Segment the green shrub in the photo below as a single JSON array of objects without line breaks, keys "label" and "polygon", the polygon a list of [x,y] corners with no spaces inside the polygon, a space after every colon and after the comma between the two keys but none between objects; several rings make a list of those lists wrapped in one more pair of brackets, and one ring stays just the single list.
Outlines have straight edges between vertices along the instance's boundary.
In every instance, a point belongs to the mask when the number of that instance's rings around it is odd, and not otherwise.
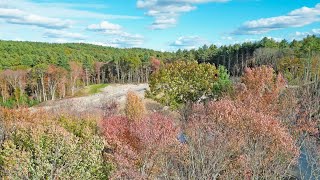
[{"label": "green shrub", "polygon": [[97,134],[97,124],[95,119],[91,119],[89,118],[85,119],[68,116],[62,116],[57,118],[60,126],[64,128],[69,132],[78,137],[83,138],[87,138]]},{"label": "green shrub", "polygon": [[62,116],[55,118],[55,116],[41,113],[32,113],[27,110],[0,109],[0,119],[3,121],[5,129],[5,138],[1,145],[0,154],[0,177],[7,179],[108,179],[113,166],[103,157],[103,153],[105,146],[104,139],[98,135],[96,120],[93,118],[83,118],[71,116]]}]

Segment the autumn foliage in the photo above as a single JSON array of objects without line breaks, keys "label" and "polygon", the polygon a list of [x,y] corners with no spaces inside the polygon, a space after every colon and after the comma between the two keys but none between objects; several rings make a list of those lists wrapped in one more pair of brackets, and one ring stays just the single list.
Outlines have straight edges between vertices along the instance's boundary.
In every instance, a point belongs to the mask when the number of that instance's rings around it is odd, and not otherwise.
[{"label": "autumn foliage", "polygon": [[[289,164],[295,163],[299,154],[299,149],[295,146],[295,142],[288,131],[278,120],[273,117],[257,112],[253,109],[248,109],[241,104],[231,100],[221,100],[216,102],[211,102],[205,106],[199,104],[194,106],[192,115],[188,121],[185,131],[190,147],[188,151],[188,155],[184,155],[185,161],[190,163],[183,164],[183,171],[180,171],[180,177],[188,178],[196,176],[205,179],[214,179],[218,177],[225,179],[233,179],[239,177],[243,179],[250,177],[262,177],[268,179],[274,177],[280,178],[284,176]],[[202,155],[208,160],[202,163],[198,163],[193,157],[201,159]],[[195,170],[197,174],[189,174]],[[176,168],[181,170],[181,167]]]},{"label": "autumn foliage", "polygon": [[158,59],[154,57],[151,57],[150,60],[151,65],[151,69],[154,73],[155,72],[159,70],[161,65],[161,61]]},{"label": "autumn foliage", "polygon": [[265,66],[256,68],[252,69],[248,68],[245,71],[245,73],[242,78],[242,84],[238,86],[242,86],[237,93],[237,99],[243,103],[243,104],[249,108],[255,109],[256,111],[271,115],[278,115],[280,108],[279,99],[280,95],[284,92],[286,85],[285,81],[281,74],[275,75],[273,68]]},{"label": "autumn foliage", "polygon": [[[305,154],[314,177],[319,177],[319,156],[318,133],[316,117],[308,111],[308,107],[315,107],[300,104],[308,101],[309,96],[303,101],[297,99],[296,92],[288,87],[285,79],[271,68],[266,66],[246,69],[240,83],[235,85],[234,92],[225,97],[221,92],[219,98],[203,101],[198,101],[204,94],[220,92],[231,84],[229,77],[224,68],[219,68],[218,77],[212,73],[217,71],[213,66],[207,65],[190,64],[196,69],[208,68],[206,79],[198,83],[189,92],[187,87],[197,81],[186,72],[179,74],[172,71],[168,74],[174,74],[186,84],[181,85],[178,80],[169,78],[166,69],[160,69],[155,72],[155,77],[166,76],[151,86],[158,91],[158,101],[162,102],[161,97],[180,98],[179,103],[189,103],[185,108],[186,113],[177,118],[158,112],[148,113],[145,109],[143,100],[136,94],[132,92],[128,93],[123,115],[116,101],[105,105],[103,118],[98,120],[94,118],[84,118],[79,115],[63,114],[55,115],[40,111],[33,113],[25,108],[13,109],[0,109],[0,118],[1,122],[0,135],[1,148],[0,153],[0,175],[6,178],[25,179],[47,178],[57,179],[61,178],[68,179],[74,178],[81,179],[229,179],[285,179],[291,176],[293,171],[297,168],[304,169],[298,165],[301,160],[301,154]],[[159,88],[159,83],[164,87],[183,87],[185,91],[174,89],[170,92]],[[49,82],[54,86],[55,76],[51,73]],[[179,68],[184,67],[185,63],[180,63]],[[56,71],[55,67],[50,67],[51,71]],[[204,89],[200,87],[209,87]]]},{"label": "autumn foliage", "polygon": [[291,134],[287,126],[281,122],[282,108],[287,107],[280,100],[281,95],[285,90],[286,84],[281,75],[275,75],[273,69],[268,67],[263,67],[254,69],[247,69],[235,96],[202,104],[193,104],[186,121],[175,125],[174,120],[159,114],[146,115],[139,121],[132,121],[129,116],[112,116],[103,120],[101,127],[102,131],[114,154],[114,161],[116,165],[115,178],[126,178],[131,177],[151,179],[170,177],[176,179],[191,179],[195,177],[202,179],[254,179],[261,178],[266,179],[287,177],[291,169],[297,162],[300,150],[296,145],[296,140]]}]

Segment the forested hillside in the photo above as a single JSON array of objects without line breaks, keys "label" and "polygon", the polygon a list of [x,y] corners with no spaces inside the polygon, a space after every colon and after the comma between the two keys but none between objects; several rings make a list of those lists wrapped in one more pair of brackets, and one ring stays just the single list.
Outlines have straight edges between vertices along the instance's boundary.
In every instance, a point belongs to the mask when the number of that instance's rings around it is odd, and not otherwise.
[{"label": "forested hillside", "polygon": [[123,49],[86,44],[77,43],[59,44],[50,43],[30,42],[2,41],[0,41],[0,69],[17,68],[20,66],[31,67],[41,64],[53,64],[68,69],[68,62],[73,61],[82,63],[85,67],[89,68],[93,67],[94,62],[117,62],[122,61],[133,64],[146,63],[148,62],[150,57],[153,56],[162,59],[172,59],[174,53],[164,53],[148,49],[135,48],[127,49]]},{"label": "forested hillside", "polygon": [[264,65],[269,65],[278,72],[281,72],[289,82],[290,85],[297,85],[301,80],[308,81],[313,81],[319,79],[320,69],[320,38],[313,36],[308,36],[302,40],[289,42],[285,40],[278,42],[272,39],[264,38],[260,41],[218,47],[214,45],[209,46],[205,45],[201,48],[189,50],[180,50],[170,53],[138,48],[124,49],[85,44],[58,44],[30,42],[0,41],[0,96],[2,99],[2,105],[11,106],[14,104],[27,104],[32,105],[38,102],[73,96],[78,88],[92,84],[109,83],[139,83],[148,82],[150,74],[164,64],[179,60],[186,61],[192,61],[196,60],[199,63],[207,63],[224,66],[232,76],[241,76],[245,67],[254,67]]}]

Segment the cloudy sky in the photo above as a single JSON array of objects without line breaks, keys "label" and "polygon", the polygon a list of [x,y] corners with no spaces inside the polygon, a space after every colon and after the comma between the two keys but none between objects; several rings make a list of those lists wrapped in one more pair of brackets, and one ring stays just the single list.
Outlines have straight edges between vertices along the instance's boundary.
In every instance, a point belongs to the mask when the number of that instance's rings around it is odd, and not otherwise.
[{"label": "cloudy sky", "polygon": [[271,37],[277,40],[284,38],[288,40],[299,39],[309,34],[320,35],[320,0],[89,0],[0,0],[0,39],[7,40],[52,42],[62,43],[67,42],[83,42],[107,46],[120,47],[141,47],[159,50],[170,50],[196,48],[204,44],[213,44],[220,45],[259,40],[263,37]]}]

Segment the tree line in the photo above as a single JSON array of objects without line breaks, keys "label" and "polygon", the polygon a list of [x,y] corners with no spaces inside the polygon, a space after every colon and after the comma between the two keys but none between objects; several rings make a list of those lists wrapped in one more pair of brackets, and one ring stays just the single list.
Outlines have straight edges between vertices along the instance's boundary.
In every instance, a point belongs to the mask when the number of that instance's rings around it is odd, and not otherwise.
[{"label": "tree line", "polygon": [[264,65],[268,65],[273,67],[277,71],[289,73],[293,73],[293,71],[299,71],[300,75],[304,73],[311,64],[316,69],[320,69],[320,62],[319,58],[320,46],[320,37],[314,36],[308,36],[301,40],[295,40],[288,42],[287,40],[277,41],[271,38],[266,37],[259,41],[251,42],[245,42],[241,44],[226,45],[218,47],[214,44],[209,46],[205,45],[197,49],[187,50],[178,50],[175,55],[175,59],[186,60],[196,60],[200,63],[206,62],[217,65],[222,65],[227,68],[231,75],[236,76],[240,76],[243,74],[243,70],[247,67],[254,67]]},{"label": "tree line", "polygon": [[218,47],[214,45],[209,46],[205,45],[197,49],[187,50],[178,50],[175,52],[161,52],[148,49],[136,48],[123,49],[78,43],[56,44],[49,43],[31,42],[0,41],[0,93],[2,105],[10,103],[6,105],[21,104],[26,103],[30,105],[35,103],[74,95],[76,90],[80,87],[92,84],[109,83],[147,83],[151,73],[162,64],[174,62],[179,60],[188,61],[192,61],[196,60],[199,63],[207,63],[224,66],[232,76],[241,76],[245,67],[254,67],[264,65],[269,65],[278,72],[281,72],[289,82],[289,84],[298,85],[302,80],[308,83],[308,81],[319,81],[320,69],[320,38],[315,36],[309,36],[299,41],[295,40],[291,42],[284,40],[279,42],[269,38],[264,38],[259,41]]}]

